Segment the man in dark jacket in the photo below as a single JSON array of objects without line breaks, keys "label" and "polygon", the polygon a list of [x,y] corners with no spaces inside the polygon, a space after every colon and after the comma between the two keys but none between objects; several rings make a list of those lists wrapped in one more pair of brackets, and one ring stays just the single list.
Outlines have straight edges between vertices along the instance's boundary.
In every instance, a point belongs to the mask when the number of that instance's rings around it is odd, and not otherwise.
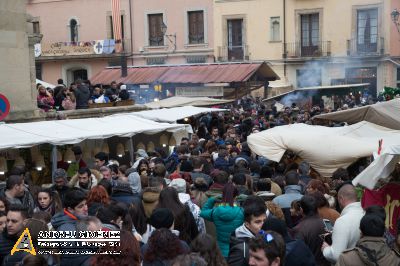
[{"label": "man in dark jacket", "polygon": [[317,265],[323,265],[330,266],[330,264],[324,257],[321,250],[321,246],[324,240],[319,236],[327,233],[324,224],[322,220],[318,215],[317,209],[316,202],[315,198],[311,196],[304,196],[300,201],[300,205],[303,218],[299,224],[292,229],[296,238],[304,240],[304,241],[313,253],[316,261]]},{"label": "man in dark jacket", "polygon": [[[64,207],[65,207],[63,211],[55,214],[51,219],[51,223],[55,230],[60,231],[76,231],[76,224],[78,220],[82,217],[87,217],[88,213],[88,207],[86,201],[86,194],[81,189],[77,188],[72,188],[66,193],[65,198]],[[61,254],[61,259],[60,266],[68,266],[89,265],[90,255],[82,254]],[[72,242],[72,247],[68,247],[63,250],[69,249],[76,250],[76,244]]]},{"label": "man in dark jacket", "polygon": [[24,181],[24,177],[20,175],[12,175],[7,178],[5,187],[0,189],[0,197],[6,198],[9,204],[18,204],[23,206],[28,207],[29,214],[32,214],[35,207],[35,203],[33,197],[29,191],[25,186]]},{"label": "man in dark jacket", "polygon": [[67,187],[68,182],[67,178],[67,174],[65,170],[61,168],[57,168],[54,174],[54,184],[49,188],[53,191],[56,191],[59,195],[62,202],[64,205],[65,195],[66,193],[69,189],[68,185]]},{"label": "man in dark jacket", "polygon": [[248,265],[249,259],[249,248],[248,243],[249,239],[253,238],[257,235],[266,219],[266,207],[265,203],[263,199],[257,196],[250,196],[243,202],[244,217],[244,221],[243,225],[239,227],[232,233],[230,241],[230,247],[228,261],[229,266],[243,266]]},{"label": "man in dark jacket", "polygon": [[77,89],[73,92],[75,92],[76,100],[76,109],[86,109],[88,108],[88,104],[90,97],[90,92],[89,88],[82,80],[78,79],[76,82],[77,86]]},{"label": "man in dark jacket", "polygon": [[18,251],[11,255],[10,253],[20,236],[24,229],[25,225],[25,221],[28,217],[28,209],[20,205],[11,205],[7,213],[7,226],[0,236],[0,265],[13,266],[20,262],[27,253],[23,251]]},{"label": "man in dark jacket", "polygon": [[300,239],[294,240],[289,236],[285,222],[277,218],[273,217],[268,217],[266,221],[262,227],[262,230],[269,231],[274,231],[278,233],[283,237],[286,244],[285,258],[285,262],[284,266],[314,266],[316,265],[314,256],[308,246],[304,242],[304,241]]}]

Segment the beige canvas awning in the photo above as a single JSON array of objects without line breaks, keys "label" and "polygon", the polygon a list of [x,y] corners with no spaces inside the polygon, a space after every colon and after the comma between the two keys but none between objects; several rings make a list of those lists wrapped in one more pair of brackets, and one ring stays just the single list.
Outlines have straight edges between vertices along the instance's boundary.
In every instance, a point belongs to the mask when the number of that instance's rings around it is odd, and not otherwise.
[{"label": "beige canvas awning", "polygon": [[382,102],[367,106],[341,111],[325,114],[315,116],[313,119],[329,120],[337,122],[346,122],[352,124],[362,121],[366,121],[389,128],[393,129],[400,130],[400,99],[396,99],[386,102]]},{"label": "beige canvas awning", "polygon": [[175,97],[170,97],[162,100],[149,103],[145,104],[145,106],[152,109],[167,108],[186,106],[210,106],[223,104],[228,103],[233,101],[235,100],[213,99],[215,98],[201,97],[187,97],[173,96]]}]

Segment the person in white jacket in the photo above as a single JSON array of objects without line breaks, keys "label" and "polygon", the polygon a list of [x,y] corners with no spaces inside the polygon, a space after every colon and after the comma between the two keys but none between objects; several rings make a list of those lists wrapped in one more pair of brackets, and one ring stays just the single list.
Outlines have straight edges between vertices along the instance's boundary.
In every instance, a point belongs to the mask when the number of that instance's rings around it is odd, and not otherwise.
[{"label": "person in white jacket", "polygon": [[323,254],[326,259],[333,263],[337,261],[342,252],[347,249],[354,248],[357,242],[360,238],[360,229],[359,231],[360,221],[365,213],[361,206],[361,203],[357,201],[357,195],[354,186],[350,184],[347,184],[342,186],[338,192],[338,203],[342,209],[341,216],[336,221],[333,229],[332,238],[332,246],[325,242],[323,243],[322,248]]}]

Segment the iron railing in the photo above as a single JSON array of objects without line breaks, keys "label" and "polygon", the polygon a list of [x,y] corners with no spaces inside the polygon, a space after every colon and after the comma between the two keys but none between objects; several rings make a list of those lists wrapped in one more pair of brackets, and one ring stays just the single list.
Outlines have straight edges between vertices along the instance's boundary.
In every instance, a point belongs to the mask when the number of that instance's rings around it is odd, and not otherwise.
[{"label": "iron railing", "polygon": [[250,60],[249,55],[249,46],[247,45],[242,45],[238,46],[219,46],[218,49],[218,62],[237,61],[246,61]]},{"label": "iron railing", "polygon": [[292,58],[315,57],[327,57],[331,56],[331,41],[321,41],[314,44],[315,45],[310,45],[306,46],[300,42],[286,43],[283,44],[283,58]]},{"label": "iron railing", "polygon": [[361,39],[359,38],[355,39],[347,40],[347,55],[350,56],[379,56],[384,54],[385,53],[384,44],[384,39],[385,38],[381,37],[379,38]]}]

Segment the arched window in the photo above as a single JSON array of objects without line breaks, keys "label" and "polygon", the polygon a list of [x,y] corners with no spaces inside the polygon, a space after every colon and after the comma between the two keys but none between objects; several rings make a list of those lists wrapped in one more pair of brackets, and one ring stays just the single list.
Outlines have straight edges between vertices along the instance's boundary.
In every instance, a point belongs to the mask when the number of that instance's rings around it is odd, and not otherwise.
[{"label": "arched window", "polygon": [[69,24],[70,28],[70,36],[71,42],[77,42],[78,40],[78,24],[76,19],[71,19]]}]

